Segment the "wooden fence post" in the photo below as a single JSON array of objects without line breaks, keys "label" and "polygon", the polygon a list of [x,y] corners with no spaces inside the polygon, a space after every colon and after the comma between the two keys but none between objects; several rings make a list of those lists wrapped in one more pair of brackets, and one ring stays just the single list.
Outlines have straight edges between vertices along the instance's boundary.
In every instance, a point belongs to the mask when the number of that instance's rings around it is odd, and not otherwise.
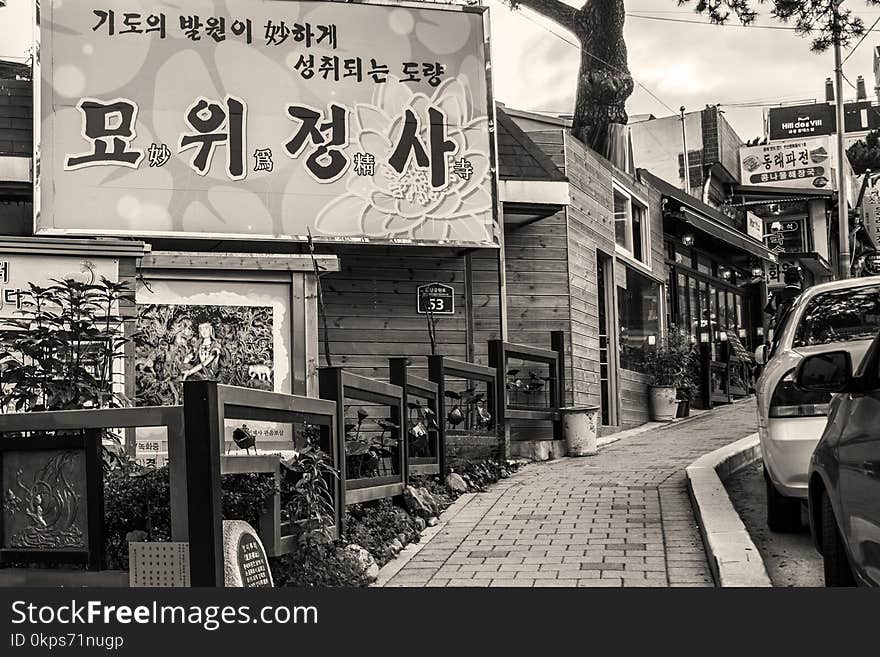
[{"label": "wooden fence post", "polygon": [[105,534],[104,519],[105,505],[103,479],[104,478],[102,441],[103,429],[86,429],[83,443],[85,454],[85,477],[86,499],[88,504],[87,515],[88,557],[87,570],[94,571],[99,571],[104,569],[106,565],[105,552]]},{"label": "wooden fence post", "polygon": [[398,411],[396,407],[390,407],[391,421],[399,426],[401,456],[404,458],[403,466],[405,475],[404,481],[408,483],[408,451],[409,435],[407,426],[408,418],[407,369],[407,358],[389,358],[389,383],[400,387],[402,391],[401,410]]},{"label": "wooden fence post", "polygon": [[330,437],[339,455],[339,474],[337,492],[337,498],[339,509],[339,532],[341,536],[345,529],[347,465],[345,447],[345,399],[342,381],[342,368],[336,367],[323,367],[318,369],[318,379],[319,397],[335,402],[336,406],[335,421],[335,435]]},{"label": "wooden fence post", "polygon": [[507,394],[506,387],[507,378],[506,373],[507,367],[503,340],[494,339],[488,342],[488,357],[489,367],[496,369],[495,388],[492,394],[494,407],[493,414],[496,424],[496,432],[501,447],[501,451],[504,459],[510,459],[510,432],[506,417]]},{"label": "wooden fence post", "polygon": [[446,449],[446,413],[445,382],[443,360],[444,356],[432,355],[428,357],[428,379],[437,385],[437,407],[435,410],[439,427],[438,454],[440,477],[444,478],[446,474],[446,462],[447,458]]},{"label": "wooden fence post", "polygon": [[221,446],[224,440],[223,413],[219,406],[217,383],[212,381],[185,381],[184,386],[184,415],[186,466],[186,493],[187,497],[191,587],[223,587],[225,583],[222,537],[222,496],[220,470]]},{"label": "wooden fence post", "polygon": [[[556,409],[562,408],[566,406],[566,382],[565,359],[565,335],[564,331],[551,331],[551,349],[557,353],[557,367],[556,372],[551,372],[551,399]],[[553,422],[553,432],[555,440],[564,440],[563,424],[561,416]]]}]

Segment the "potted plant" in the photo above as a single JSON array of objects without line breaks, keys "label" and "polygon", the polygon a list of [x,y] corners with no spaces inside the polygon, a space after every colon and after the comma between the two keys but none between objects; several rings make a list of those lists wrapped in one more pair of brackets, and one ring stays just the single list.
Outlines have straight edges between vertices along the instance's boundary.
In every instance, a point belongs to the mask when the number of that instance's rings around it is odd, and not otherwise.
[{"label": "potted plant", "polygon": [[680,339],[676,332],[671,331],[668,339],[643,349],[643,371],[650,378],[649,389],[650,417],[655,421],[671,421],[677,416],[680,388],[690,388],[689,366],[691,355],[690,346]]}]

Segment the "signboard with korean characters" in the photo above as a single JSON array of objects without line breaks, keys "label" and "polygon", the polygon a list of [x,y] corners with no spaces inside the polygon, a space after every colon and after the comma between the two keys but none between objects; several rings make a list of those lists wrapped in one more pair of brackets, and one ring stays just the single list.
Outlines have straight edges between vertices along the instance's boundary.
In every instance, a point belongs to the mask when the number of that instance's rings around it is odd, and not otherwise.
[{"label": "signboard with korean characters", "polygon": [[875,176],[870,176],[865,186],[865,191],[860,209],[862,221],[875,248],[880,249],[880,180]]},{"label": "signboard with korean characters", "polygon": [[741,182],[745,185],[792,188],[834,189],[836,172],[831,141],[828,137],[773,142],[763,145],[741,147],[740,152]]},{"label": "signboard with korean characters", "polygon": [[417,312],[421,314],[454,314],[455,310],[454,299],[455,295],[453,287],[440,283],[434,283],[417,287]]},{"label": "signboard with korean characters", "polygon": [[779,140],[832,134],[835,130],[836,120],[834,106],[827,103],[813,103],[806,105],[775,107],[768,109],[766,122],[767,126],[767,132],[771,140]]},{"label": "signboard with korean characters", "polygon": [[0,326],[5,320],[23,317],[18,311],[22,308],[22,293],[30,290],[30,284],[45,287],[52,285],[54,281],[72,279],[89,284],[98,284],[102,277],[115,282],[118,276],[118,260],[113,258],[90,258],[74,256],[43,256],[14,253],[0,253]]},{"label": "signboard with korean characters", "polygon": [[746,220],[747,234],[751,237],[759,241],[763,239],[763,232],[764,230],[763,219],[751,211],[746,211]]},{"label": "signboard with korean characters", "polygon": [[307,240],[309,234],[324,241],[497,246],[492,105],[487,79],[487,12],[483,7],[363,4],[270,0],[211,0],[190,4],[158,0],[122,0],[114,3],[50,2],[42,6],[38,135],[39,178],[36,182],[35,230],[43,234],[125,235]]}]

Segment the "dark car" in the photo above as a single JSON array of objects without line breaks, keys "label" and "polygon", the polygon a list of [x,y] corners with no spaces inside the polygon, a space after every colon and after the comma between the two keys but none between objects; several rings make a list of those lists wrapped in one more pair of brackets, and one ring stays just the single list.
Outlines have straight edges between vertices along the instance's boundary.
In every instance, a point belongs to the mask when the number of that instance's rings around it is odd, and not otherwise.
[{"label": "dark car", "polygon": [[856,372],[853,372],[851,353],[843,350],[815,354],[804,359],[797,370],[796,381],[799,388],[835,394],[830,406],[826,428],[811,458],[808,479],[809,516],[814,544],[823,556],[826,586],[880,585],[880,334],[869,348]]}]

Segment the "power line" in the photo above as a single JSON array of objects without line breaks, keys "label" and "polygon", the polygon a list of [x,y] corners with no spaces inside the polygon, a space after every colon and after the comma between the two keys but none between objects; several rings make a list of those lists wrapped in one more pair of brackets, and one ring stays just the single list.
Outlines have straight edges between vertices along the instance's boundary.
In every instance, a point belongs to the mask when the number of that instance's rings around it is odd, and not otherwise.
[{"label": "power line", "polygon": [[625,16],[638,19],[691,24],[716,27],[725,27],[755,29],[762,29],[792,31],[797,31],[796,27],[767,25],[745,25],[738,23],[727,23],[719,24],[706,21],[671,18],[656,16],[649,16],[641,14],[631,13],[627,13]]},{"label": "power line", "polygon": [[880,17],[878,17],[867,31],[863,34],[861,38],[842,61],[841,66],[853,55],[856,50],[870,33],[877,25],[880,21]]},{"label": "power line", "polygon": [[[596,60],[615,70],[628,73],[635,84],[642,88],[645,92],[665,108],[674,114],[677,112],[646,86],[637,80],[631,73],[620,68],[586,50],[582,44],[573,41],[552,29],[548,26],[533,19],[527,13],[521,13],[521,15],[534,24],[572,46],[577,48]],[[509,9],[514,10],[510,6]]]}]

